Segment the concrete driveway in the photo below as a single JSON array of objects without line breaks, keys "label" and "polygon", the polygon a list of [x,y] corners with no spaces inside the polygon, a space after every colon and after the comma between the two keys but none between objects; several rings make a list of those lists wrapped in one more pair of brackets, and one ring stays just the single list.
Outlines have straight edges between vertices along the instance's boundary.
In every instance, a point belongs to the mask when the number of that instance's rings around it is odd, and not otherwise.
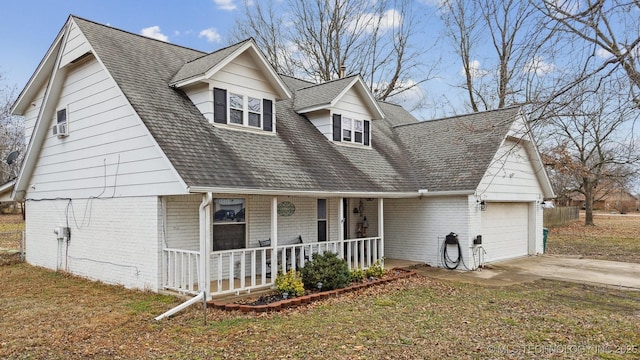
[{"label": "concrete driveway", "polygon": [[613,287],[623,289],[640,291],[640,264],[557,256],[547,255],[539,255],[491,264],[488,268],[475,271],[462,272],[436,268],[422,267],[416,269],[421,275],[442,279],[448,279],[488,285],[503,286],[542,279],[550,279],[582,283]]}]

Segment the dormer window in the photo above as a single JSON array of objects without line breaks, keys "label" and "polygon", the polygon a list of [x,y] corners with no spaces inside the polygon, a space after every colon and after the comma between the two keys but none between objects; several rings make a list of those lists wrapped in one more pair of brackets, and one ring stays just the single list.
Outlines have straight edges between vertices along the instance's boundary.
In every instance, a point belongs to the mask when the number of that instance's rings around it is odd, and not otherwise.
[{"label": "dormer window", "polygon": [[342,125],[343,141],[350,142],[352,141],[352,137],[351,133],[352,127],[352,119],[344,117],[343,117],[342,121]]},{"label": "dormer window", "polygon": [[357,144],[368,146],[370,145],[370,120],[353,119],[353,118],[343,116],[339,114],[333,114],[333,138],[334,142]]},{"label": "dormer window", "polygon": [[224,89],[214,88],[214,123],[223,124],[231,124],[260,129],[271,132],[273,129],[273,101],[269,99],[263,99],[246,95],[241,93],[228,91]]}]

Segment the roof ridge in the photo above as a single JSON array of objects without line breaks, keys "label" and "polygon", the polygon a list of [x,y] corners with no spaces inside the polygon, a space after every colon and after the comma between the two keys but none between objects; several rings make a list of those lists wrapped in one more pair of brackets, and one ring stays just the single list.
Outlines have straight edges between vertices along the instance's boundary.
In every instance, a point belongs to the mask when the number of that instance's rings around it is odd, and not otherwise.
[{"label": "roof ridge", "polygon": [[[318,86],[332,83],[360,76],[359,74],[355,74],[353,75],[347,76],[343,78],[335,79],[327,81],[320,83],[311,83],[310,86],[304,87],[297,90],[298,91],[311,88],[315,86]],[[303,80],[301,81],[305,81],[307,80]]]},{"label": "roof ridge", "polygon": [[185,65],[193,62],[206,57],[217,53],[245,43],[253,40],[253,38],[251,37],[236,43],[227,46],[208,53],[202,53],[204,54],[186,62]]},{"label": "roof ridge", "polygon": [[173,43],[166,41],[164,41],[153,38],[126,30],[125,30],[108,25],[102,24],[95,21],[84,18],[76,15],[70,14],[69,18],[80,20],[99,26],[113,30],[145,39],[158,42],[164,44],[184,49],[198,52],[202,53],[206,55],[207,53],[201,50],[196,49]]},{"label": "roof ridge", "polygon": [[495,112],[500,112],[522,107],[519,105],[512,105],[504,108],[494,109],[464,114],[453,115],[441,118],[425,120],[412,123],[394,125],[393,128],[401,127],[403,126],[420,124],[430,122],[436,122],[455,119],[458,118],[464,118],[484,114]]},{"label": "roof ridge", "polygon": [[282,77],[286,77],[301,81],[308,83],[311,85],[317,84],[311,81],[296,77],[297,76],[288,75],[283,73],[279,73],[279,71],[277,74]]}]

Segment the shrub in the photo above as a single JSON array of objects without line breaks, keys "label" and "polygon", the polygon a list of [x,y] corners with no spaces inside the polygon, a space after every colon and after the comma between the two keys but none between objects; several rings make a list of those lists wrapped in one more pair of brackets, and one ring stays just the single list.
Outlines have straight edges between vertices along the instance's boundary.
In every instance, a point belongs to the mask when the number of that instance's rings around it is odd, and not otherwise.
[{"label": "shrub", "polygon": [[358,269],[354,269],[350,271],[350,281],[353,282],[357,282],[362,281],[365,277],[365,271],[359,268]]},{"label": "shrub", "polygon": [[346,261],[339,258],[336,253],[326,252],[323,254],[315,254],[312,260],[306,263],[302,270],[302,281],[306,289],[317,289],[317,284],[322,283],[322,290],[331,290],[345,287],[349,284],[350,278],[350,273]]},{"label": "shrub", "polygon": [[371,277],[376,278],[381,278],[386,274],[386,270],[383,267],[381,260],[377,260],[373,265],[365,270],[364,269],[364,274],[367,278]]},{"label": "shrub", "polygon": [[275,280],[276,290],[282,294],[286,292],[289,296],[293,297],[300,296],[304,295],[304,286],[299,274],[298,274],[292,269],[286,273],[279,272]]}]

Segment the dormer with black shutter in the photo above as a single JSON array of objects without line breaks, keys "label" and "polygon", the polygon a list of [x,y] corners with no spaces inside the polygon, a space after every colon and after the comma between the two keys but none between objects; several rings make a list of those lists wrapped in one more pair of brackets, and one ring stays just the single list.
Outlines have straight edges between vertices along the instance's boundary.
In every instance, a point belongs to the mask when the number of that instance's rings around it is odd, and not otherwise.
[{"label": "dormer with black shutter", "polygon": [[337,144],[371,147],[371,122],[378,119],[382,119],[384,115],[379,105],[359,75],[352,76],[320,84],[308,86],[297,90],[295,95],[294,106],[297,113],[305,115],[326,138]]},{"label": "dormer with black shutter", "polygon": [[258,48],[252,38],[245,41],[217,51],[186,63],[173,78],[171,85],[184,91],[191,100],[212,125],[231,129],[252,131],[269,134],[276,134],[275,101],[292,98],[289,90]]}]

